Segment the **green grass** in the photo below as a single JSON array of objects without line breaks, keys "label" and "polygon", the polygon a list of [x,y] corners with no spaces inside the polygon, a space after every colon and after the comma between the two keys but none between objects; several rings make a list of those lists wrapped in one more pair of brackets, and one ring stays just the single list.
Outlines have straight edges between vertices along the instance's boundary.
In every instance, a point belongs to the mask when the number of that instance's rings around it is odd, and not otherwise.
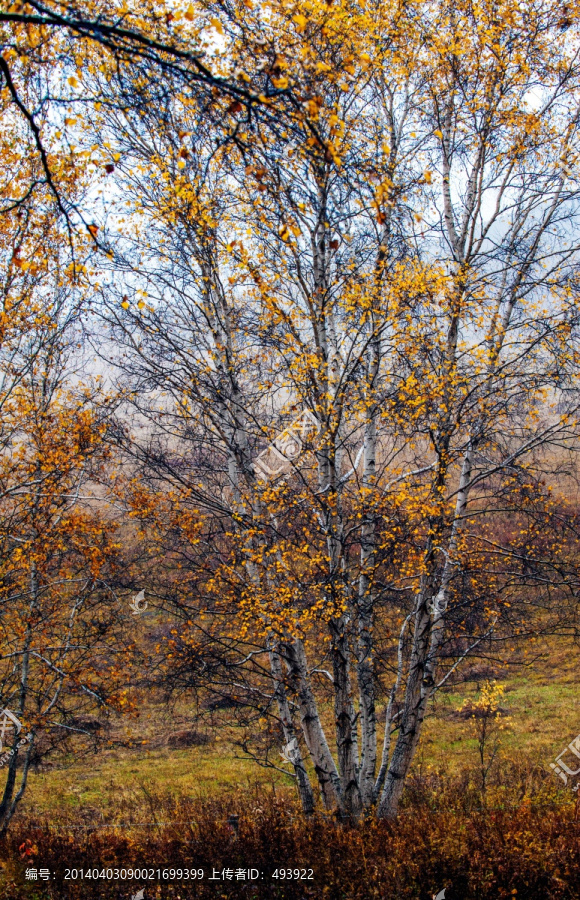
[{"label": "green grass", "polygon": [[[541,678],[547,674],[536,668],[498,676],[497,681],[505,686],[504,704],[508,714],[501,736],[502,751],[507,754],[521,753],[538,760],[545,759],[547,765],[580,731],[580,705],[577,673],[562,672],[560,677],[547,682]],[[438,700],[435,712],[426,723],[423,738],[425,760],[429,763],[444,761],[452,774],[469,762],[465,755],[476,748],[469,723],[453,718],[452,712],[460,707],[466,697],[476,697],[475,685],[467,685],[460,691],[454,689]]]},{"label": "green grass", "polygon": [[281,785],[291,782],[276,772],[265,774],[250,761],[236,758],[233,746],[216,747],[191,748],[186,750],[124,751],[105,751],[81,758],[70,756],[56,768],[31,775],[28,790],[20,811],[50,817],[56,813],[59,819],[74,816],[75,811],[90,810],[99,818],[117,817],[124,808],[131,809],[139,805],[147,808],[147,794],[160,792],[193,798],[200,798],[217,791],[221,794],[252,788],[256,780]]},{"label": "green grass", "polygon": [[[19,815],[33,815],[53,820],[121,821],[138,808],[153,821],[156,809],[148,796],[161,794],[192,798],[253,792],[259,786],[278,792],[292,789],[292,780],[276,770],[266,770],[244,758],[233,742],[235,731],[230,725],[215,731],[212,743],[183,750],[159,746],[164,734],[185,727],[171,720],[164,706],[148,704],[138,720],[130,722],[126,729],[135,744],[134,748],[102,747],[95,753],[80,752],[56,759],[40,772],[32,772]],[[544,645],[542,655],[530,666],[521,665],[521,660],[507,667],[496,664],[494,674],[497,681],[505,686],[506,727],[501,733],[501,753],[508,758],[523,757],[546,769],[554,758],[580,731],[580,694],[578,690],[580,651],[569,644],[552,640]],[[423,771],[432,769],[454,775],[476,766],[476,744],[469,721],[461,720],[454,714],[467,697],[476,698],[477,683],[468,682],[439,693],[425,725],[415,765]],[[325,715],[330,720],[330,708]]]}]

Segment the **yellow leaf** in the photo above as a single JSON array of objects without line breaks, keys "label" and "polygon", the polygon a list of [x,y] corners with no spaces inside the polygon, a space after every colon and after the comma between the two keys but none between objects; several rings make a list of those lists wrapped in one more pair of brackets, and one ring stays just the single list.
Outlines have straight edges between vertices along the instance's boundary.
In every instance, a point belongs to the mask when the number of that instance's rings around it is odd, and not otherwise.
[{"label": "yellow leaf", "polygon": [[443,133],[439,130],[435,130],[434,133],[435,136],[440,138],[441,140],[443,137]]},{"label": "yellow leaf", "polygon": [[293,20],[297,25],[299,31],[303,31],[306,26],[307,22],[307,18],[301,14],[296,14],[298,15],[293,16]]},{"label": "yellow leaf", "polygon": [[224,34],[224,30],[222,24],[220,20],[216,18],[212,18],[209,23],[217,30],[219,34],[223,35]]}]

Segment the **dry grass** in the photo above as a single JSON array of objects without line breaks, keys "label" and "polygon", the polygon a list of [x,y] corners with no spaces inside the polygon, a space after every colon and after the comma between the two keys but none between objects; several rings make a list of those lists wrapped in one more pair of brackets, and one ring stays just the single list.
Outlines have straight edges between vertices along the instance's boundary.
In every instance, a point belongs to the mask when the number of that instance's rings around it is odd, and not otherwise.
[{"label": "dry grass", "polygon": [[[144,886],[146,899],[203,900],[247,897],[253,900],[308,900],[426,900],[445,887],[447,900],[576,900],[580,891],[580,855],[571,791],[564,797],[550,777],[540,771],[533,773],[535,803],[515,799],[523,787],[519,777],[528,773],[512,765],[504,770],[502,780],[511,786],[508,795],[489,795],[490,809],[480,809],[480,799],[465,780],[431,776],[412,778],[404,807],[396,823],[380,823],[370,818],[355,827],[319,817],[304,822],[292,800],[261,790],[232,793],[228,800],[179,801],[173,796],[152,794],[147,798],[148,814],[175,824],[145,828],[137,824],[144,811],[142,799],[124,803],[123,815],[134,828],[102,829],[88,822],[84,828],[54,828],[34,818],[21,821],[0,850],[0,900],[126,900]],[[252,883],[228,880],[209,881],[209,876],[224,869],[257,869],[258,877]],[[65,880],[66,868],[89,869],[104,873],[110,867],[113,878]],[[284,882],[273,876],[280,867],[312,872],[312,879]],[[153,879],[121,880],[114,869],[153,869]],[[25,867],[48,868],[52,881],[34,883],[24,878]],[[192,883],[175,872],[171,883],[171,869],[197,868],[205,872],[202,882]],[[239,837],[228,825],[228,815],[234,811],[239,817]],[[156,879],[157,868],[170,877]]]}]

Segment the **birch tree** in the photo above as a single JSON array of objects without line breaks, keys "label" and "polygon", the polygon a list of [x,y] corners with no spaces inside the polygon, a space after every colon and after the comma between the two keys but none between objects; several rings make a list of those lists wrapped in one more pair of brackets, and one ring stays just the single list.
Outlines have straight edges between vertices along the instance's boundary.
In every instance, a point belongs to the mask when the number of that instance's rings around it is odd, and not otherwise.
[{"label": "birch tree", "polygon": [[34,201],[21,204],[0,219],[2,261],[0,351],[0,697],[3,724],[0,762],[3,784],[0,799],[0,835],[5,833],[27,788],[30,766],[53,746],[70,746],[70,738],[88,736],[82,724],[82,714],[121,705],[121,667],[116,662],[126,647],[118,628],[122,617],[115,591],[115,563],[119,553],[113,518],[99,515],[94,486],[105,484],[109,454],[106,439],[112,402],[96,385],[81,381],[78,363],[80,289],[78,267],[73,265],[58,215],[50,201],[39,205],[40,190]]},{"label": "birch tree", "polygon": [[[267,22],[277,41],[260,73],[264,86],[300,92],[300,113],[276,126],[246,119],[217,149],[206,120],[177,96],[155,107],[100,117],[94,124],[118,158],[115,177],[132,211],[119,239],[106,235],[115,251],[114,280],[102,285],[103,315],[125,356],[117,358],[139,426],[122,443],[135,463],[133,511],[180,560],[180,586],[172,575],[160,590],[181,625],[166,657],[177,667],[192,662],[191,686],[202,676],[202,652],[217,648],[205,687],[229,685],[241,701],[278,721],[305,810],[312,809],[312,774],[325,807],[355,817],[372,805],[383,818],[396,815],[431,697],[454,677],[462,660],[541,630],[568,627],[576,615],[575,516],[550,482],[563,452],[577,448],[577,74],[574,22],[565,24],[556,5],[522,9],[506,3],[475,11],[468,5],[418,7],[412,17],[397,8],[312,5],[307,15],[282,8]],[[297,444],[295,420],[305,415],[314,426]],[[239,113],[223,102],[225,121]]]}]

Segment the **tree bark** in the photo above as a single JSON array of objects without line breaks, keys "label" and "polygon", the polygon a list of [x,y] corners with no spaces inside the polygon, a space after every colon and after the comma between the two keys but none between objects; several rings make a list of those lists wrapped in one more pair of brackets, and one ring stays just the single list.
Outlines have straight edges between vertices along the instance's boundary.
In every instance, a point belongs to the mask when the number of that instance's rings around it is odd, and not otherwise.
[{"label": "tree bark", "polygon": [[286,747],[291,747],[289,757],[294,768],[298,792],[304,814],[310,816],[314,811],[314,796],[297,739],[284,681],[282,669],[282,662],[278,648],[272,640],[269,654],[270,664],[274,682],[276,700],[283,729]]},{"label": "tree bark", "polygon": [[316,701],[310,683],[304,646],[299,638],[286,644],[281,649],[286,659],[292,684],[297,696],[303,733],[319,784],[322,801],[327,810],[342,809],[341,783],[338,772],[327,742],[319,715]]},{"label": "tree bark", "polygon": [[333,672],[334,680],[336,743],[344,811],[355,819],[359,817],[362,810],[362,799],[358,781],[356,734],[356,716],[353,703],[350,673],[350,657],[347,634],[343,618],[331,621]]},{"label": "tree bark", "polygon": [[[361,732],[361,762],[359,776],[360,793],[363,807],[369,807],[374,801],[374,786],[377,758],[375,678],[373,655],[374,597],[371,574],[376,552],[374,516],[366,510],[361,529],[360,572],[358,591],[357,626],[357,671]],[[368,407],[365,424],[363,459],[363,501],[374,486],[376,471],[376,450],[377,432],[376,413],[372,396],[379,367],[379,352],[378,339],[374,335],[369,351],[367,382],[371,396],[367,398]]]}]

